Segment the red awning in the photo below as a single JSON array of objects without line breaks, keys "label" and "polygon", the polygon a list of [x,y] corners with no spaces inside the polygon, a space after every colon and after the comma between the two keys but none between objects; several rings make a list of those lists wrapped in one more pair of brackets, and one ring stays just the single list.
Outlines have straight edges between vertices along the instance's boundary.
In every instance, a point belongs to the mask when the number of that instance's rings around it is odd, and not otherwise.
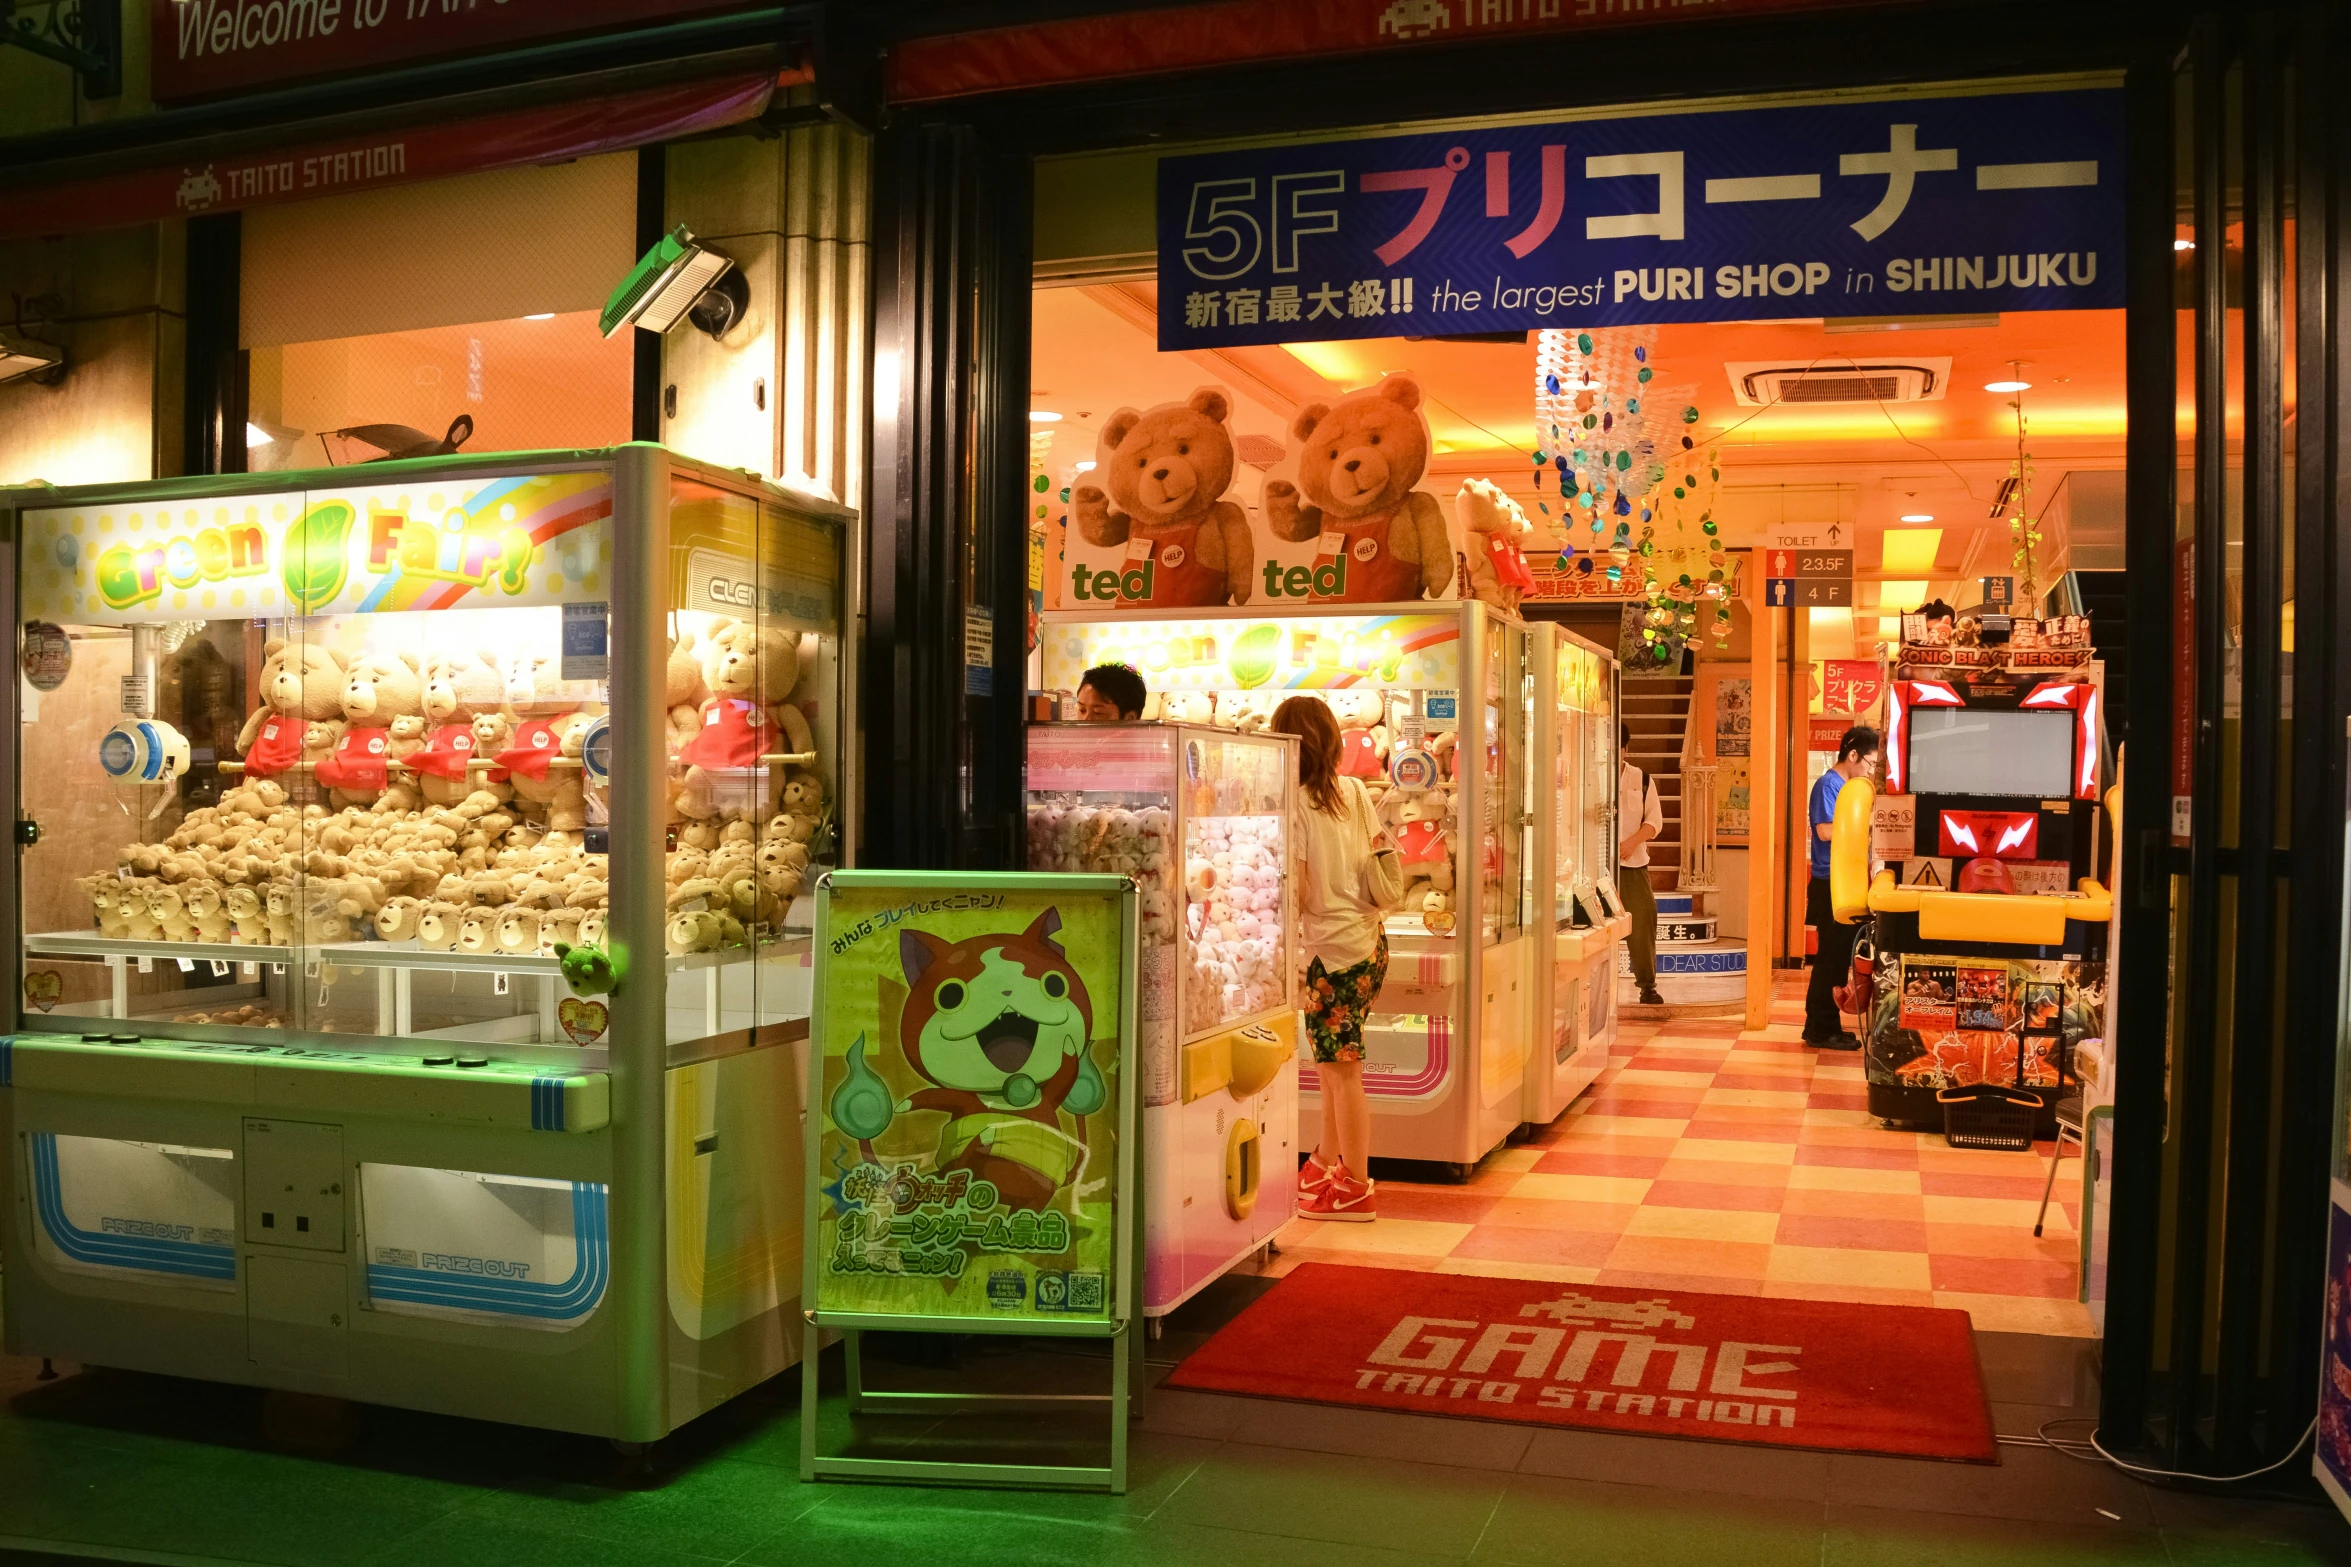
[{"label": "red awning", "polygon": [[[0,238],[21,238],[153,222],[491,169],[559,161],[675,139],[749,120],[764,112],[780,78],[765,70],[404,128],[321,140],[316,126],[289,126],[283,142],[195,164],[171,163],[118,174],[9,190],[0,206]],[[791,72],[784,80],[805,80],[805,72]]]},{"label": "red awning", "polygon": [[1655,25],[1700,18],[1905,3],[1909,0],[1687,0],[1669,6],[1666,0],[1583,0],[1579,3],[1453,0],[1214,0],[1111,15],[1073,17],[1000,28],[909,39],[891,51],[886,92],[892,103],[916,103],[1043,86],[1136,77],[1290,58],[1326,57],[1422,45],[1550,34],[1572,35],[1627,25]]}]

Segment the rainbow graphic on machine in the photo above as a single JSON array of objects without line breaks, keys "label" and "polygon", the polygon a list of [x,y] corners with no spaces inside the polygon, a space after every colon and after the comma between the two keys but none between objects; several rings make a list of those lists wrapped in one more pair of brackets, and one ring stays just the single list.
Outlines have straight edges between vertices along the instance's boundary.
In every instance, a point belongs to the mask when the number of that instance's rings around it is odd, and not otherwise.
[{"label": "rainbow graphic on machine", "polygon": [[161,621],[195,618],[392,612],[495,605],[545,605],[602,599],[608,590],[612,488],[608,472],[592,470],[509,477],[434,479],[324,491],[181,500],[135,509],[107,506],[28,511],[25,515],[24,581],[27,613],[54,620]]},{"label": "rainbow graphic on machine", "polygon": [[1154,690],[1232,691],[1342,688],[1359,685],[1449,690],[1458,686],[1460,619],[1458,613],[1413,613],[1265,618],[1242,612],[1167,620],[1107,619],[1083,622],[1056,621],[1039,629],[1043,682],[1048,689],[1075,689],[1085,669],[1104,663],[1128,663],[1142,672]]}]

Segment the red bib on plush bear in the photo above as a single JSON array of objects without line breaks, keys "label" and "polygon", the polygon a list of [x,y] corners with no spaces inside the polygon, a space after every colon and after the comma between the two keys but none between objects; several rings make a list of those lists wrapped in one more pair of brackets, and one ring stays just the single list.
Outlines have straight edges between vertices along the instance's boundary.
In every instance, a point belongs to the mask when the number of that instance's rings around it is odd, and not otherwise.
[{"label": "red bib on plush bear", "polygon": [[769,728],[767,717],[758,703],[743,698],[723,697],[712,700],[703,711],[703,727],[678,753],[681,763],[708,769],[749,769],[761,766],[761,757],[768,750]]},{"label": "red bib on plush bear", "polygon": [[1339,775],[1370,779],[1385,778],[1386,770],[1379,757],[1376,743],[1371,731],[1363,729],[1343,730],[1341,756],[1336,770]]},{"label": "red bib on plush bear", "polygon": [[422,772],[453,781],[463,780],[476,753],[477,741],[469,725],[451,724],[438,727],[430,734],[426,747],[408,758],[410,764]]},{"label": "red bib on plush bear", "polygon": [[517,727],[511,745],[494,758],[496,765],[541,783],[547,778],[552,762],[561,755],[561,737],[570,715],[555,718],[526,720]]},{"label": "red bib on plush bear", "polygon": [[370,789],[381,791],[388,783],[389,728],[353,728],[343,734],[330,754],[319,762],[314,770],[316,780],[332,788],[350,791]]},{"label": "red bib on plush bear", "polygon": [[1319,537],[1315,566],[1318,581],[1327,579],[1321,574],[1346,560],[1343,592],[1314,595],[1322,601],[1387,603],[1424,597],[1424,586],[1419,563],[1404,561],[1391,547],[1389,534],[1393,513],[1354,521],[1325,520]]},{"label": "red bib on plush bear", "polygon": [[248,777],[268,778],[282,772],[301,760],[304,721],[297,717],[274,714],[264,722],[252,746],[244,756],[245,772]]},{"label": "red bib on plush bear", "polygon": [[1498,534],[1488,536],[1486,548],[1497,580],[1504,585],[1524,590],[1534,588],[1534,579],[1524,553],[1513,541]]},{"label": "red bib on plush bear", "polygon": [[1442,861],[1446,856],[1443,842],[1444,826],[1435,821],[1414,821],[1403,824],[1396,829],[1395,837],[1400,859],[1408,865]]}]

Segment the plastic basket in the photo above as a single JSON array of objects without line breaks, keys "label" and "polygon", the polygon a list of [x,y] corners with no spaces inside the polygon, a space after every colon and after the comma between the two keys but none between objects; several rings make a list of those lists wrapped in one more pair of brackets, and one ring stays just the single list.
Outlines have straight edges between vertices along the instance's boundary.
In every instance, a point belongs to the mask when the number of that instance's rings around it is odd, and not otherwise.
[{"label": "plastic basket", "polygon": [[1943,1109],[1947,1144],[1956,1148],[2013,1151],[2026,1151],[2033,1147],[2036,1122],[2043,1108],[2039,1096],[2026,1091],[1988,1083],[1942,1090],[1936,1096]]}]

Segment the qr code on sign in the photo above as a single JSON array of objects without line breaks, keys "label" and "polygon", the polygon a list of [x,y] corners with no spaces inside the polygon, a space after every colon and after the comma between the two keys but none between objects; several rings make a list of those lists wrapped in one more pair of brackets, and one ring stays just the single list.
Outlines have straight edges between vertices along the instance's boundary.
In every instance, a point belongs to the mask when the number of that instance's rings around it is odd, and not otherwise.
[{"label": "qr code on sign", "polygon": [[1105,1308],[1104,1277],[1100,1272],[1073,1272],[1067,1275],[1066,1309],[1075,1312],[1099,1312]]}]

